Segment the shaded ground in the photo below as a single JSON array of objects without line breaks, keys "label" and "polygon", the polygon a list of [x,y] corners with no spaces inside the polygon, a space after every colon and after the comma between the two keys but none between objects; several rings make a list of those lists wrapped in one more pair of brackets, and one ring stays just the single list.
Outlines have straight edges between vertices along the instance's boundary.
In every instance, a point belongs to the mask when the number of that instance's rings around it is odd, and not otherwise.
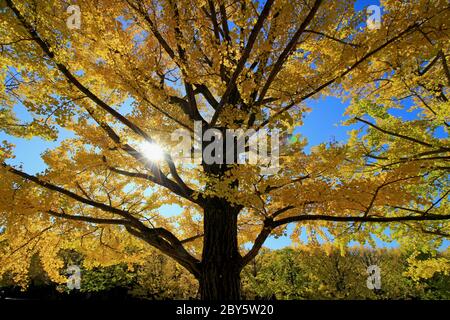
[{"label": "shaded ground", "polygon": [[2,287],[0,290],[0,300],[36,300],[59,301],[137,301],[141,301],[143,300],[132,296],[128,293],[128,288],[118,287],[106,291],[92,292],[81,292],[78,290],[73,290],[69,292],[61,292],[57,291],[55,286],[30,286],[26,291],[22,291],[19,287],[12,286],[10,287]]}]

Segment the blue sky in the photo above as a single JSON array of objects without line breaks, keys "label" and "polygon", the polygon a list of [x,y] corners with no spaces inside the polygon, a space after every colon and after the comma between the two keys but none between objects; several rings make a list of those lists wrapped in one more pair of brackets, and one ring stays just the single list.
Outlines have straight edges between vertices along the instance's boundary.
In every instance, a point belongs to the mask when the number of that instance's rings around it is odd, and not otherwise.
[{"label": "blue sky", "polygon": [[[328,97],[310,101],[306,104],[312,109],[311,113],[307,114],[304,120],[304,125],[295,131],[308,138],[309,144],[306,151],[308,151],[309,147],[324,142],[336,141],[344,142],[348,137],[347,133],[351,128],[339,125],[344,119],[343,114],[348,104],[342,102],[340,98],[336,97]],[[71,132],[62,129],[59,136],[56,141],[45,141],[36,137],[28,140],[11,137],[0,131],[0,141],[5,140],[15,144],[15,151],[16,159],[10,162],[13,164],[22,164],[25,171],[29,173],[34,173],[39,172],[45,169],[45,165],[40,156],[46,149],[55,147],[59,145],[61,141],[72,136]],[[266,243],[267,247],[275,249],[284,247],[290,245],[291,241],[287,235],[276,239],[270,237]],[[356,2],[355,8],[360,11],[369,5],[375,4],[378,5],[380,1],[372,1],[365,0]],[[17,106],[15,110],[18,118],[22,120],[29,120],[31,119],[22,106]],[[163,213],[169,215],[177,214],[182,209],[178,207],[164,206]],[[391,243],[387,243],[377,240],[377,244],[381,247],[396,246],[395,242]],[[403,112],[402,116],[408,118],[413,116]],[[293,227],[288,227],[289,234]],[[446,242],[447,247],[450,242]]]}]

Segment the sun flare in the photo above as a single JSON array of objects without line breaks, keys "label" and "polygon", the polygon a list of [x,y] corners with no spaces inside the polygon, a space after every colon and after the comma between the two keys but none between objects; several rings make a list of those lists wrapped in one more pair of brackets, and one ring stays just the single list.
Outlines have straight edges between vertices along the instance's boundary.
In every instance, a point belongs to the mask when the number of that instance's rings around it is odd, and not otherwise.
[{"label": "sun flare", "polygon": [[164,157],[164,152],[162,148],[158,144],[151,142],[142,142],[140,146],[140,150],[144,155],[146,158],[154,162],[158,162],[162,160]]}]

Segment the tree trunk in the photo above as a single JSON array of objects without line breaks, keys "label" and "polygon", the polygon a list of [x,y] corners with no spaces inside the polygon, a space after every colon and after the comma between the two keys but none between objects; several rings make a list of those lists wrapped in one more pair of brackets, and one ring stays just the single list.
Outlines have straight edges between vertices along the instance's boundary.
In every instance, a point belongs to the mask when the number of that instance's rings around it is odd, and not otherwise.
[{"label": "tree trunk", "polygon": [[210,200],[204,211],[204,243],[202,257],[201,273],[199,278],[200,290],[200,295],[202,300],[240,300],[240,282],[241,260],[238,248],[237,233],[237,218],[239,210],[222,199],[215,198]]}]

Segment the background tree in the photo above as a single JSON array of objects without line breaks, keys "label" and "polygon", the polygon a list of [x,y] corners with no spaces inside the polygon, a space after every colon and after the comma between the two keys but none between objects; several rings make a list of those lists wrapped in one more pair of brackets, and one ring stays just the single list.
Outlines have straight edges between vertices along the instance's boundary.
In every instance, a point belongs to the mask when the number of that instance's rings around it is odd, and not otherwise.
[{"label": "background tree", "polygon": [[14,281],[14,274],[7,272],[0,279],[0,290],[2,297],[48,300],[112,300],[149,299],[154,300],[177,299],[187,299],[195,298],[198,292],[198,285],[191,274],[173,260],[155,250],[145,258],[143,263],[129,265],[122,263],[107,266],[103,265],[95,266],[84,263],[84,257],[76,251],[70,250],[65,250],[58,253],[64,262],[64,268],[59,273],[67,273],[67,267],[75,265],[80,266],[80,289],[69,289],[66,282],[58,283],[51,280],[46,273],[38,256],[33,256],[28,271],[28,278],[26,282],[20,282]]},{"label": "background tree", "polygon": [[[38,136],[54,139],[63,128],[74,135],[42,156],[49,169],[34,176],[9,163],[14,154],[11,143],[3,143],[0,187],[2,259],[1,271],[13,270],[19,279],[32,255],[38,252],[50,277],[57,279],[63,262],[56,256],[60,248],[75,248],[96,264],[141,261],[149,253],[143,242],[160,250],[186,268],[199,282],[202,299],[239,299],[241,269],[255,257],[269,235],[284,233],[287,224],[294,223],[297,233],[304,227],[311,238],[321,234],[342,246],[350,240],[365,242],[389,226],[390,236],[406,242],[420,238],[428,247],[438,246],[443,237],[448,237],[448,165],[450,146],[448,141],[449,105],[447,96],[450,79],[448,64],[450,11],[448,1],[382,1],[385,12],[380,30],[364,28],[365,12],[355,12],[353,1],[194,1],[80,0],[81,29],[68,28],[65,0],[32,1],[4,0],[0,34],[1,54],[1,127],[7,134],[23,137]],[[255,165],[202,164],[193,166],[172,161],[170,132],[180,128],[193,132],[193,121],[201,121],[203,128],[230,128],[279,129],[288,134],[301,124],[310,100],[327,95],[342,95],[352,100],[347,115],[362,128],[354,131],[347,144],[322,144],[305,153],[306,139],[300,139],[282,149],[279,173],[268,177]],[[139,146],[156,142],[167,150],[161,162],[150,161]],[[163,204],[178,204],[184,211],[177,217],[167,217],[160,213]],[[28,124],[15,117],[13,108],[20,102],[33,118]],[[420,110],[413,120],[406,120],[392,112],[392,108]],[[254,243],[250,251],[242,250],[246,242]]]},{"label": "background tree", "polygon": [[[275,297],[280,300],[287,299],[427,299],[445,299],[447,292],[449,276],[444,271],[436,269],[425,278],[424,272],[418,272],[422,278],[417,278],[411,274],[411,268],[415,266],[411,261],[411,253],[403,248],[388,249],[348,248],[343,252],[331,246],[306,246],[293,249],[285,249],[261,252],[258,258],[259,262],[256,273],[250,264],[244,268],[243,277],[243,292],[246,297],[268,299]],[[381,272],[381,290],[370,290],[367,286],[366,281],[368,276],[367,269],[367,263],[376,263]],[[297,281],[293,284],[289,273],[284,270],[295,270],[294,274]],[[435,253],[435,259],[444,259],[448,258],[445,253]],[[290,263],[283,263],[288,255]],[[430,264],[430,259],[425,259],[423,263]]]},{"label": "background tree", "polygon": [[[263,249],[242,271],[242,296],[247,299],[301,299],[441,299],[448,299],[450,280],[448,269],[449,254],[445,251],[414,253],[405,248],[376,249],[360,247],[347,248],[343,251],[327,244],[317,246],[305,246],[273,250]],[[4,274],[0,281],[0,291],[7,297],[51,300],[77,299],[81,300],[168,299],[194,299],[198,293],[198,285],[194,277],[184,268],[163,254],[153,250],[143,263],[127,265],[122,263],[109,266],[87,266],[83,264],[83,257],[75,251],[62,251],[60,254],[66,266],[75,264],[81,266],[81,290],[69,290],[65,283],[58,284],[49,279],[37,256],[33,256],[28,273],[29,278],[25,292],[20,290],[24,283],[14,282],[11,272]],[[367,288],[367,266],[375,263],[381,270],[381,290],[371,290]]]}]

